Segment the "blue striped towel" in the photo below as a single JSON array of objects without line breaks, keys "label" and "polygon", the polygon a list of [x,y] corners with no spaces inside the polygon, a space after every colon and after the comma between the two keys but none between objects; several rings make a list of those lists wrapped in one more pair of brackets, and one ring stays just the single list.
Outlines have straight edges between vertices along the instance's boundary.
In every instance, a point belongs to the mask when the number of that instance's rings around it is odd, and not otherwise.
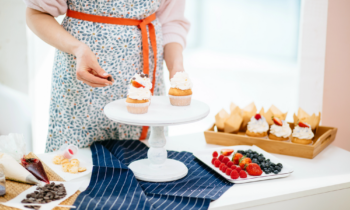
[{"label": "blue striped towel", "polygon": [[143,143],[139,141],[126,140],[122,141],[111,140],[96,142],[91,145],[92,156],[93,160],[93,169],[90,183],[87,189],[79,195],[74,204],[78,210],[88,209],[105,210],[117,209],[121,210],[128,209],[165,209],[208,209],[211,200],[216,200],[227,190],[233,185],[197,159],[190,152],[182,152],[168,151],[168,158],[178,160],[184,163],[189,169],[187,176],[179,180],[161,183],[147,182],[137,180],[132,172],[127,166],[132,162],[136,160],[147,158],[148,147]]}]

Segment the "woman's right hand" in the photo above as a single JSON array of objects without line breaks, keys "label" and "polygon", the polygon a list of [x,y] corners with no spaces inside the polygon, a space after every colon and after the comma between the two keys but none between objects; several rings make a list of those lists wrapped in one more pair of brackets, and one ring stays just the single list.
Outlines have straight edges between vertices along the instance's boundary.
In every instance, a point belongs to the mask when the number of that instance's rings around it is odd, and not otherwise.
[{"label": "woman's right hand", "polygon": [[76,57],[76,63],[77,61],[76,70],[77,79],[87,84],[92,87],[104,87],[110,85],[112,85],[114,81],[112,77],[112,81],[109,81],[106,79],[112,75],[107,74],[100,66],[95,55],[88,46],[82,43],[76,50],[74,53]]}]

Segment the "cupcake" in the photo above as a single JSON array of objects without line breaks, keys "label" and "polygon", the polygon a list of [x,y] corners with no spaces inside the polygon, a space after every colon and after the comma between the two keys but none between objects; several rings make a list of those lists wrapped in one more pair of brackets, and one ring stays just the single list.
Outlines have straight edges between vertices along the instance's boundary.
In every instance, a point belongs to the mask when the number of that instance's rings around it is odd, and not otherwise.
[{"label": "cupcake", "polygon": [[187,73],[185,72],[177,72],[171,80],[171,87],[169,91],[169,93],[170,103],[175,106],[186,106],[190,105],[191,101],[192,92],[191,87],[192,89],[192,83]]},{"label": "cupcake", "polygon": [[311,127],[309,124],[303,122],[299,122],[297,126],[294,128],[292,136],[293,136],[292,141],[294,143],[303,144],[307,145],[312,143],[312,138],[314,137],[314,133],[312,132]]},{"label": "cupcake", "polygon": [[246,134],[249,136],[254,137],[263,137],[267,136],[267,132],[269,128],[268,124],[265,118],[259,114],[254,115],[256,116],[251,117],[250,121],[248,122]]},{"label": "cupcake", "polygon": [[127,97],[126,102],[127,109],[130,113],[137,114],[142,114],[147,113],[150,102],[151,93],[150,89],[152,88],[152,84],[149,79],[147,74],[142,74],[144,73],[138,74],[136,73],[132,79],[131,79]]},{"label": "cupcake", "polygon": [[279,118],[275,117],[272,117],[272,119],[274,123],[275,124],[271,125],[270,131],[269,138],[273,140],[277,140],[282,141],[289,140],[289,138],[292,132],[290,127],[288,123],[285,121],[283,120],[282,122]]}]

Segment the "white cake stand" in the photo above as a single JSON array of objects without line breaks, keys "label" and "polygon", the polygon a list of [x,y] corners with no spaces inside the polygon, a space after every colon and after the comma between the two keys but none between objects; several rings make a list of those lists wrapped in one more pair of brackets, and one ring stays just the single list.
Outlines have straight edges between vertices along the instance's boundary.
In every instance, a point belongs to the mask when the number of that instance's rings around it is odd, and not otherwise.
[{"label": "white cake stand", "polygon": [[206,117],[209,113],[209,106],[202,102],[192,99],[190,106],[172,106],[168,97],[166,96],[153,96],[147,114],[132,114],[127,111],[125,99],[117,100],[106,105],[104,109],[104,112],[109,119],[125,124],[144,126],[151,126],[151,133],[149,141],[150,148],[147,153],[148,159],[144,159],[135,161],[130,164],[129,167],[133,172],[136,178],[140,180],[152,182],[166,182],[180,179],[187,175],[188,171],[187,167],[182,162],[171,159],[167,159],[167,152],[164,147],[166,143],[166,138],[164,134],[164,126],[178,125],[198,121]]}]

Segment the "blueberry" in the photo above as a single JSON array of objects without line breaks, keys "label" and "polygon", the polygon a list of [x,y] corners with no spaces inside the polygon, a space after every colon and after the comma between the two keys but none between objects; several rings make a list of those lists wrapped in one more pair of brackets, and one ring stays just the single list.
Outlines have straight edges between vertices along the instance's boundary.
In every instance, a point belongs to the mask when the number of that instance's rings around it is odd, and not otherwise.
[{"label": "blueberry", "polygon": [[266,170],[265,171],[266,174],[268,174],[272,172],[268,169]]},{"label": "blueberry", "polygon": [[268,162],[270,162],[270,159],[267,159]]},{"label": "blueberry", "polygon": [[261,156],[258,156],[258,159],[260,162],[264,160],[263,159]]},{"label": "blueberry", "polygon": [[273,171],[274,174],[278,174],[279,172],[276,170]]},{"label": "blueberry", "polygon": [[282,168],[283,168],[283,165],[281,163],[277,163],[278,166]]},{"label": "blueberry", "polygon": [[265,162],[261,162],[261,165],[264,169],[266,165],[265,166]]},{"label": "blueberry", "polygon": [[271,163],[271,166],[275,167],[276,165],[273,163]]},{"label": "blueberry", "polygon": [[266,167],[270,167],[270,163],[269,162],[265,162]]}]

